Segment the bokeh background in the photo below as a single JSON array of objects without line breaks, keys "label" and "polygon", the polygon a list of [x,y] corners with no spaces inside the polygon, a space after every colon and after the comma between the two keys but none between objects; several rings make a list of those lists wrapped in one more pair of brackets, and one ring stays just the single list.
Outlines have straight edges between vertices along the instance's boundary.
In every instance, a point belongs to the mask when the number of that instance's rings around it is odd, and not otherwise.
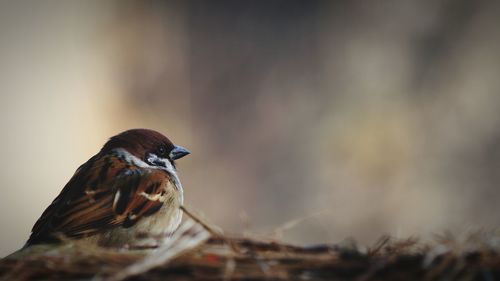
[{"label": "bokeh background", "polygon": [[194,153],[178,162],[188,205],[227,232],[305,244],[324,242],[335,243],[351,236],[364,245],[372,243],[382,234],[425,237],[448,230],[461,233],[476,229],[494,229],[500,225],[500,32],[500,5],[498,1],[473,0],[311,1],[91,1],[0,1],[0,197],[1,257],[22,246],[33,224],[79,166],[99,150],[107,138],[128,128],[143,127],[157,129]]}]

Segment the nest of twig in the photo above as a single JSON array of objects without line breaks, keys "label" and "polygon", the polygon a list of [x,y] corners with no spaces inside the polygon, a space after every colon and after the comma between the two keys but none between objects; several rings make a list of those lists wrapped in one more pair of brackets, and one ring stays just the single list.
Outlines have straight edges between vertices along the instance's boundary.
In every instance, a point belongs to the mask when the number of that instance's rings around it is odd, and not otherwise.
[{"label": "nest of twig", "polygon": [[223,236],[213,231],[201,222],[188,221],[166,242],[153,249],[108,249],[92,247],[77,242],[71,242],[58,246],[39,246],[10,256],[0,261],[0,275],[3,280],[140,280],[334,280],[500,280],[500,260],[498,242],[498,235],[482,233],[468,236],[465,240],[449,236],[438,237],[433,243],[424,244],[414,239],[399,240],[383,237],[374,246],[367,248],[360,248],[354,243],[344,243],[340,245],[323,244],[306,247],[293,246],[276,241],[263,241],[245,238],[233,238]]}]

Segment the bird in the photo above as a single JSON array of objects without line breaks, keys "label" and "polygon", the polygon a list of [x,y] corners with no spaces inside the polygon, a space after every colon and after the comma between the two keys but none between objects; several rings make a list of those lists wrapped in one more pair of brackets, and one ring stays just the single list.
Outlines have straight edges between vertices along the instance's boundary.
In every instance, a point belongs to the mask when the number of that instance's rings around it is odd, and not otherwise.
[{"label": "bird", "polygon": [[34,245],[59,243],[74,239],[105,247],[126,247],[139,240],[141,235],[171,235],[178,227],[182,218],[181,207],[184,199],[183,188],[178,176],[175,161],[189,154],[190,150],[173,144],[169,139],[159,132],[148,129],[130,129],[112,137],[106,142],[99,152],[78,168],[59,194],[45,210],[34,225],[24,248]]}]

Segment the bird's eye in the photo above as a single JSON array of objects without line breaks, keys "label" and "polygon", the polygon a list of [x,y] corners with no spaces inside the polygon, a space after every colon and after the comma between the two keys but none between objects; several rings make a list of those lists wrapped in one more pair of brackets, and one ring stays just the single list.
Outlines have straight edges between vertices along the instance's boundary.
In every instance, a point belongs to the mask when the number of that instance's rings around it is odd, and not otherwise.
[{"label": "bird's eye", "polygon": [[166,152],[166,148],[164,146],[160,146],[158,149],[158,156],[165,156]]}]

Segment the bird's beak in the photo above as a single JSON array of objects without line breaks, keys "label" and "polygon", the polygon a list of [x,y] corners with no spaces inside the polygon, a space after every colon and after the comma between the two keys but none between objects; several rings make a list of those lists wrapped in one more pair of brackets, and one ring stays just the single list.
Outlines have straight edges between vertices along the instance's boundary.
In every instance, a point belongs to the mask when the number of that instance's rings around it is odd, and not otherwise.
[{"label": "bird's beak", "polygon": [[171,151],[169,155],[170,159],[172,160],[176,160],[181,158],[191,153],[190,151],[180,146],[175,146]]}]

